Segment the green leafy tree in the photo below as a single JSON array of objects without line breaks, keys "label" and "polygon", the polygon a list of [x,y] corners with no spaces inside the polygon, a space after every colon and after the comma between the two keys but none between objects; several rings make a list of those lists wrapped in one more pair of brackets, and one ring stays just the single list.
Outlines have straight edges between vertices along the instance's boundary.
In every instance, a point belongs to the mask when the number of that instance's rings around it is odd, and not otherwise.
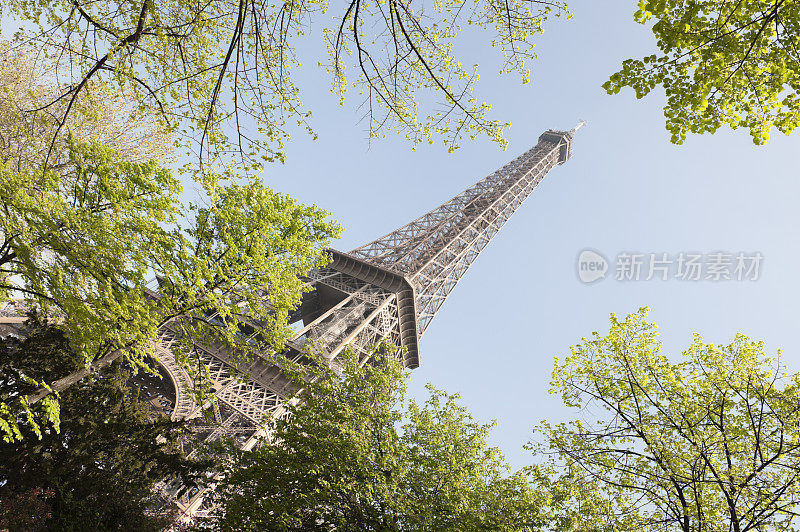
[{"label": "green leafy tree", "polygon": [[[59,432],[52,427],[42,430],[41,440],[28,433],[21,441],[0,444],[0,524],[18,530],[156,530],[167,524],[170,517],[153,487],[156,482],[165,478],[179,476],[190,481],[209,467],[208,463],[190,461],[181,452],[178,443],[188,434],[185,424],[154,416],[154,411],[138,398],[137,389],[129,384],[129,373],[119,361],[100,374],[94,374],[66,390],[61,397],[62,419]],[[0,340],[0,395],[5,401],[10,395],[30,393],[31,387],[21,377],[32,372],[49,380],[70,373],[81,363],[60,328],[35,321],[28,324],[24,341],[10,337]]]},{"label": "green leafy tree", "polygon": [[361,366],[357,357],[349,351],[341,358],[342,368],[334,370],[324,361],[301,372],[306,383],[288,417],[270,421],[271,443],[251,453],[233,452],[222,471],[222,480],[215,490],[222,509],[218,525],[223,530],[516,530],[540,522],[538,497],[523,474],[507,474],[507,467],[499,451],[486,443],[491,425],[477,423],[455,397],[428,386],[430,397],[423,405],[405,399],[404,371],[388,351],[378,351],[372,363]]},{"label": "green leafy tree", "polygon": [[[122,355],[133,369],[151,370],[153,347],[163,327],[170,327],[188,342],[226,346],[243,359],[270,347],[279,348],[288,336],[287,315],[308,288],[298,276],[327,261],[325,250],[329,238],[338,234],[339,226],[327,220],[327,213],[315,207],[306,207],[265,187],[259,180],[237,181],[232,173],[205,174],[203,193],[195,203],[184,204],[179,200],[180,181],[154,161],[132,162],[113,150],[95,142],[85,143],[67,138],[69,168],[58,171],[0,166],[0,298],[21,294],[44,314],[57,316],[73,350],[86,367],[97,361],[109,362]],[[20,438],[20,412],[35,426],[30,405],[50,391],[48,387],[34,397],[18,396],[0,404],[0,426],[6,440]],[[56,399],[48,395],[41,404],[46,420],[57,421]],[[262,334],[255,339],[240,334],[243,319],[258,323]],[[201,380],[188,347],[177,353],[180,361]],[[146,287],[153,273],[162,281],[157,296]],[[84,372],[52,385],[57,392],[83,376]],[[34,373],[25,376],[43,386],[47,383]]]},{"label": "green leafy tree", "polygon": [[451,149],[465,136],[484,134],[499,142],[505,124],[489,116],[490,106],[474,97],[471,90],[478,79],[477,68],[460,63],[453,55],[453,45],[465,24],[489,32],[492,46],[501,48],[505,61],[502,71],[518,71],[526,83],[529,76],[527,61],[535,58],[533,38],[542,32],[548,16],[567,15],[563,2],[512,0],[442,0],[429,4],[407,0],[349,1],[337,7],[333,19],[328,15],[329,3],[323,0],[277,2],[215,0],[200,2],[181,0],[110,0],[90,2],[70,0],[11,0],[4,3],[4,19],[24,22],[16,36],[16,42],[34,46],[58,66],[62,89],[52,101],[37,108],[46,110],[65,101],[59,120],[69,115],[79,94],[95,80],[104,80],[137,95],[144,106],[159,112],[164,125],[194,148],[202,161],[207,155],[223,155],[232,149],[248,164],[261,160],[281,160],[289,121],[308,127],[309,111],[304,110],[292,75],[302,59],[297,50],[298,42],[311,34],[312,25],[321,24],[321,38],[328,51],[328,62],[322,66],[331,77],[333,91],[342,97],[349,88],[361,93],[371,136],[382,135],[386,129],[397,129],[415,143],[442,138]]},{"label": "green leafy tree", "polygon": [[766,143],[773,126],[787,135],[800,124],[800,53],[797,46],[800,33],[800,6],[797,2],[782,0],[750,0],[745,2],[729,0],[640,0],[634,19],[641,24],[650,24],[660,52],[640,59],[630,59],[603,85],[609,94],[617,93],[624,87],[631,87],[640,99],[657,87],[664,87],[667,99],[664,113],[673,143],[682,143],[688,133],[713,133],[723,125],[748,128],[756,144]]},{"label": "green leafy tree", "polygon": [[156,160],[163,165],[174,159],[174,136],[165,132],[157,114],[141,108],[133,93],[118,90],[110,84],[98,82],[88,86],[76,100],[68,120],[60,124],[59,117],[63,115],[67,102],[61,101],[45,108],[39,109],[57,98],[61,89],[57,81],[57,65],[50,61],[41,60],[35,50],[25,47],[14,46],[9,42],[0,40],[0,61],[3,65],[0,75],[0,162],[17,171],[41,168],[47,159],[47,168],[56,172],[70,172],[74,167],[70,165],[68,140],[70,136],[86,143],[95,140],[114,149],[130,161],[141,162]]},{"label": "green leafy tree", "polygon": [[680,359],[672,360],[662,353],[654,324],[646,322],[647,308],[620,321],[612,315],[610,332],[605,338],[596,333],[575,347],[567,358],[555,364],[552,385],[567,406],[586,412],[587,419],[559,424],[542,423],[539,430],[543,440],[531,447],[540,453],[550,453],[555,460],[541,469],[551,474],[561,469],[561,476],[551,477],[563,495],[552,512],[564,514],[574,530],[597,530],[768,531],[793,530],[800,507],[800,376],[789,373],[781,363],[764,355],[764,345],[739,334],[730,345],[720,346],[704,342],[698,335]]},{"label": "green leafy tree", "polygon": [[[21,295],[40,310],[58,316],[75,352],[83,358],[85,369],[49,385],[34,374],[25,376],[43,387],[39,393],[0,403],[0,429],[6,439],[20,438],[17,422],[32,412],[31,405],[44,398],[37,408],[52,422],[58,422],[57,398],[47,392],[64,388],[86,375],[88,366],[124,355],[133,369],[151,370],[148,360],[160,329],[166,325],[190,340],[215,341],[235,347],[243,358],[262,345],[280,346],[287,333],[284,326],[287,314],[305,289],[297,275],[325,261],[323,249],[340,228],[315,207],[305,207],[264,187],[258,180],[237,180],[232,170],[207,171],[196,179],[201,186],[194,203],[182,203],[180,180],[156,163],[170,160],[173,144],[154,115],[140,109],[129,92],[114,93],[111,85],[94,81],[76,98],[68,121],[61,124],[57,118],[68,104],[64,100],[31,113],[27,109],[42,106],[57,95],[57,63],[39,61],[30,49],[16,50],[0,42],[0,56],[6,65],[0,76],[0,299]],[[237,330],[241,319],[253,319],[261,324],[263,345],[245,342]],[[158,297],[146,291],[144,282],[155,274],[163,281]],[[190,352],[176,353],[191,371]]]}]

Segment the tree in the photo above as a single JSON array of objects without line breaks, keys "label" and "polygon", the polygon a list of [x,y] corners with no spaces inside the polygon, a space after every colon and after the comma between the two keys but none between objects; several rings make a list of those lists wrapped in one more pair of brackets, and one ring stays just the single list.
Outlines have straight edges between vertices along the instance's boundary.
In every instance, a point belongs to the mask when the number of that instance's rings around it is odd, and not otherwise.
[{"label": "tree", "polygon": [[567,406],[592,414],[591,420],[554,424],[544,423],[538,428],[544,439],[531,448],[553,456],[566,474],[555,482],[577,486],[562,500],[565,509],[572,511],[577,500],[587,505],[580,530],[662,530],[709,531],[792,530],[800,508],[800,377],[764,354],[764,345],[740,334],[726,347],[704,342],[698,334],[680,360],[672,361],[661,352],[655,325],[645,321],[647,308],[620,321],[612,315],[610,332],[605,338],[596,333],[573,348],[571,354],[554,367],[552,386]]},{"label": "tree", "polygon": [[59,119],[65,111],[66,102],[62,101],[38,111],[32,111],[56,99],[60,89],[57,79],[57,65],[37,58],[37,51],[24,47],[13,47],[11,43],[0,41],[0,61],[4,66],[0,74],[0,162],[16,171],[40,169],[46,164],[48,169],[57,172],[68,172],[74,169],[69,160],[68,137],[87,143],[94,140],[112,148],[129,161],[140,162],[156,160],[163,165],[172,161],[174,149],[173,135],[165,133],[157,114],[140,109],[136,96],[127,91],[121,91],[106,83],[96,82],[88,85],[74,104],[69,118],[59,127]]},{"label": "tree", "polygon": [[752,0],[747,2],[723,0],[641,0],[634,17],[637,22],[646,24],[653,20],[652,30],[660,52],[637,60],[625,60],[621,70],[611,76],[604,86],[609,94],[617,93],[624,87],[631,87],[641,99],[658,86],[664,87],[667,98],[664,114],[672,142],[679,144],[685,140],[687,133],[712,133],[725,124],[749,129],[755,144],[766,143],[773,127],[788,135],[800,124],[800,58],[797,41],[800,30],[800,6],[795,2],[780,0]]},{"label": "tree", "polygon": [[[98,360],[123,356],[132,368],[149,371],[153,348],[163,327],[169,327],[186,341],[177,346],[177,358],[202,381],[192,361],[191,343],[223,345],[245,361],[255,351],[279,350],[288,336],[287,317],[308,288],[299,276],[326,262],[325,248],[329,238],[338,234],[338,225],[326,220],[327,213],[315,207],[306,207],[265,187],[258,179],[236,183],[231,172],[205,176],[204,195],[197,203],[185,205],[179,201],[180,181],[153,161],[133,163],[112,150],[95,142],[86,144],[69,137],[67,141],[71,171],[0,168],[0,298],[20,292],[45,314],[57,316],[73,350],[86,367]],[[30,414],[30,404],[43,396],[39,394],[30,401],[22,395],[0,405],[0,426],[6,440],[20,438],[19,416]],[[259,337],[247,338],[240,326],[246,320],[260,324]],[[46,420],[57,421],[55,399],[51,397],[42,405]],[[153,273],[161,280],[157,298],[146,286]],[[31,373],[25,377],[45,386],[43,379]],[[62,390],[72,380],[55,387]]]},{"label": "tree", "polygon": [[[492,45],[502,48],[505,59],[503,71],[517,71],[528,82],[527,60],[534,58],[532,38],[541,33],[549,15],[567,15],[563,2],[514,0],[444,0],[428,6],[408,0],[347,1],[332,21],[324,16],[330,6],[324,0],[276,2],[214,0],[199,3],[191,1],[111,0],[101,2],[14,0],[5,3],[5,16],[24,22],[16,41],[34,46],[59,65],[60,93],[40,110],[67,102],[59,118],[69,115],[79,94],[94,80],[102,79],[136,94],[146,107],[157,110],[166,126],[180,134],[180,138],[194,147],[201,162],[210,154],[214,157],[234,149],[246,166],[262,160],[281,160],[283,143],[288,138],[287,121],[307,126],[310,113],[301,107],[300,92],[293,82],[292,71],[301,64],[295,45],[311,31],[312,21],[322,20],[322,38],[328,51],[327,72],[332,76],[332,90],[342,96],[351,87],[364,94],[363,108],[371,136],[381,135],[388,128],[397,128],[416,143],[442,137],[450,148],[456,148],[461,137],[484,134],[502,143],[501,132],[506,125],[487,116],[491,106],[472,97],[472,88],[478,78],[477,69],[464,66],[451,55],[454,41],[465,23],[492,32]],[[431,93],[434,97],[417,98],[418,93]]]},{"label": "tree", "polygon": [[[63,102],[30,114],[25,108],[48,100],[58,88],[53,79],[57,64],[36,62],[33,53],[16,52],[0,43],[0,55],[7,61],[0,86],[0,299],[21,295],[43,312],[58,316],[74,351],[82,358],[84,367],[124,355],[133,370],[153,371],[148,364],[154,343],[163,327],[169,327],[190,342],[222,342],[245,359],[255,350],[271,347],[279,349],[287,335],[286,318],[307,288],[298,276],[325,262],[327,241],[339,233],[339,225],[326,220],[327,213],[315,207],[306,207],[263,186],[257,179],[241,180],[232,169],[208,170],[197,178],[202,187],[194,203],[181,203],[181,182],[153,158],[167,159],[173,146],[153,114],[139,112],[129,93],[112,94],[111,85],[95,82],[76,97],[70,119],[59,127],[58,110]],[[0,430],[6,440],[19,438],[18,422],[52,387],[32,373],[28,376],[44,388],[30,398],[18,395],[11,404],[0,402]],[[240,335],[241,320],[258,321],[262,333],[254,344]],[[57,398],[48,396],[40,406],[46,420],[57,422]],[[202,384],[203,377],[189,361],[192,353],[186,349],[177,356]],[[155,274],[162,280],[157,298],[145,284]],[[57,392],[85,374],[84,370],[52,386]]]},{"label": "tree", "polygon": [[305,387],[286,418],[269,421],[272,442],[250,453],[233,451],[222,472],[222,481],[215,491],[222,508],[218,526],[225,530],[517,530],[540,520],[536,496],[523,474],[506,474],[507,467],[499,451],[486,443],[491,424],[477,423],[455,397],[428,386],[430,397],[423,405],[405,399],[404,373],[389,351],[376,351],[372,362],[361,366],[352,351],[341,357],[341,374],[323,361],[303,371]]},{"label": "tree", "polygon": [[3,494],[0,487],[0,526],[8,530],[35,530],[36,526],[46,521],[52,515],[50,507],[42,497],[52,497],[55,493],[51,491],[42,491],[39,487],[25,492],[12,494],[7,493]]},{"label": "tree", "polygon": [[[155,416],[153,411],[139,399],[137,389],[129,384],[129,373],[119,361],[101,374],[94,374],[62,393],[61,407],[63,415],[59,432],[51,427],[44,430],[39,440],[30,433],[19,442],[0,444],[0,526],[23,530],[157,530],[166,525],[169,517],[154,488],[156,481],[179,475],[189,482],[209,467],[208,463],[189,460],[181,453],[178,442],[188,434],[186,425]],[[20,378],[30,372],[52,380],[72,371],[82,362],[71,350],[67,339],[59,329],[34,319],[28,326],[24,341],[11,337],[0,340],[0,397],[29,392],[31,387]]]}]

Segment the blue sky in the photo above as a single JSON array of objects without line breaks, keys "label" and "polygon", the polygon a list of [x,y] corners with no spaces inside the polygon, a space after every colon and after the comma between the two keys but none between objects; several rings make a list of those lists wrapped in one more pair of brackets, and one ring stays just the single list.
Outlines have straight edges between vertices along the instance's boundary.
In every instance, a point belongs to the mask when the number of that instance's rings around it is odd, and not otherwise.
[{"label": "blue sky", "polygon": [[[562,419],[569,414],[548,391],[553,359],[593,331],[607,332],[609,313],[626,314],[646,305],[652,308],[651,318],[659,324],[666,351],[677,354],[689,344],[693,331],[716,343],[728,343],[737,330],[766,341],[769,352],[784,348],[783,358],[793,370],[800,370],[800,340],[796,333],[797,296],[800,292],[800,246],[794,232],[800,224],[800,190],[797,167],[798,138],[775,133],[767,147],[754,146],[746,131],[723,129],[713,136],[690,137],[683,146],[672,146],[663,124],[660,93],[638,101],[630,90],[608,97],[600,86],[625,58],[649,53],[654,44],[648,29],[633,22],[634,2],[596,2],[572,0],[573,20],[553,22],[539,40],[531,84],[523,85],[513,76],[497,77],[498,57],[480,33],[468,34],[458,49],[465,64],[479,63],[483,72],[477,95],[493,104],[498,118],[512,122],[507,152],[483,138],[450,155],[439,145],[411,149],[404,140],[396,137],[369,143],[352,101],[339,108],[322,70],[302,68],[299,79],[305,105],[315,113],[312,123],[319,135],[317,142],[299,133],[289,146],[287,164],[269,168],[265,178],[272,187],[329,210],[347,229],[335,247],[347,251],[392,230],[445,201],[537,142],[540,133],[549,128],[571,128],[581,117],[589,123],[576,137],[572,160],[552,172],[482,254],[437,315],[421,342],[421,366],[411,374],[411,394],[424,398],[426,382],[462,395],[463,401],[481,421],[498,420],[492,439],[517,467],[531,461],[522,446],[540,419]],[[612,276],[589,286],[581,283],[576,276],[576,256],[585,248],[594,248],[612,260],[620,252],[662,253],[731,251],[762,252],[760,279],[754,282],[615,281]]]}]

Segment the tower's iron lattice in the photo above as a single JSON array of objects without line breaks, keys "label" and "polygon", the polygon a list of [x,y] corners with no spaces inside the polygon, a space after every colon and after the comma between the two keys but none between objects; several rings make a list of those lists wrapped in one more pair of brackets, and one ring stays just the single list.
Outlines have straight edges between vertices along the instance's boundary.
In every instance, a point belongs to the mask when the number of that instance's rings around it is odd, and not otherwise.
[{"label": "tower's iron lattice", "polygon": [[[313,341],[332,361],[348,345],[364,357],[368,356],[367,348],[384,339],[404,348],[404,366],[415,369],[420,363],[418,343],[434,316],[475,259],[499,230],[554,166],[570,159],[573,135],[581,124],[569,131],[549,130],[542,134],[535,146],[454,198],[395,231],[347,253],[331,250],[333,262],[326,267],[309,273],[308,280],[314,287],[290,319],[298,329],[288,346],[290,351],[299,357],[307,341]],[[242,368],[234,369],[231,355],[222,347],[215,349],[196,344],[195,349],[210,372],[216,401],[211,402],[215,422],[196,427],[196,437],[205,442],[232,436],[242,448],[249,450],[264,436],[261,423],[265,416],[282,415],[292,384],[279,369],[259,358],[249,366],[247,381],[240,378]],[[156,395],[168,397],[174,420],[198,417],[205,405],[195,404],[190,377],[173,356],[170,347],[176,340],[175,332],[167,328],[157,349],[157,356],[174,389]],[[205,512],[203,491],[186,489],[177,482],[162,486],[187,515],[202,516]]]}]

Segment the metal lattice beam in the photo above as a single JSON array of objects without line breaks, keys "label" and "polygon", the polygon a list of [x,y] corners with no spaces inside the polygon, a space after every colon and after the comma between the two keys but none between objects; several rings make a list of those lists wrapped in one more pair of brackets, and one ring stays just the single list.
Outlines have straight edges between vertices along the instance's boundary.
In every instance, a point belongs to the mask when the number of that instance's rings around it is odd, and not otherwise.
[{"label": "metal lattice beam", "polygon": [[454,198],[395,231],[353,250],[347,255],[392,272],[404,278],[414,289],[417,338],[421,337],[436,313],[477,256],[553,167],[566,161],[571,155],[571,142],[578,125],[571,132],[548,130],[541,136],[537,145]]}]

